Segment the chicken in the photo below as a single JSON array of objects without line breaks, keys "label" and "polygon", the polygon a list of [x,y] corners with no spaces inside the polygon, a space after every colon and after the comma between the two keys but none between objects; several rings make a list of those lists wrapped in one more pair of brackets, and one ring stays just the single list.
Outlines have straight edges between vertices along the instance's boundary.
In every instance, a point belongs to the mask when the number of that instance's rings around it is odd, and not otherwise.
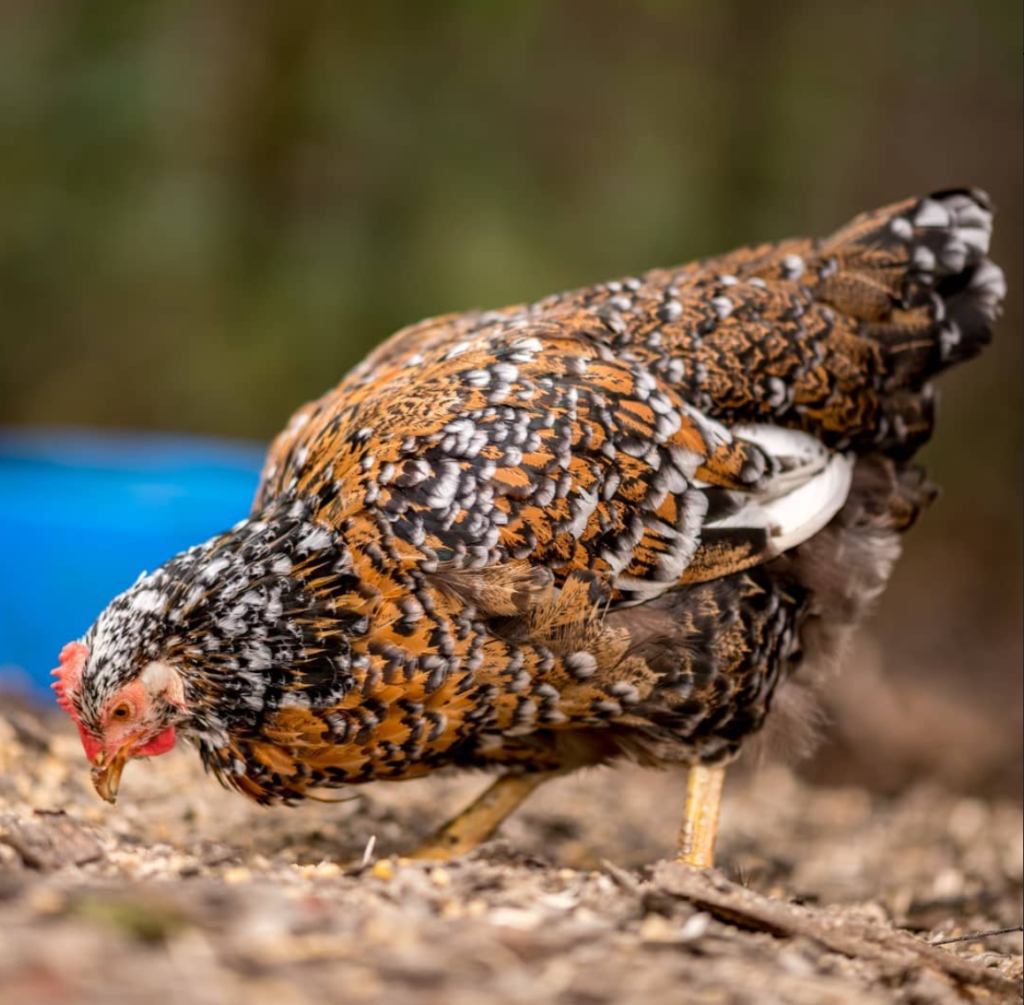
[{"label": "chicken", "polygon": [[829,663],[883,588],[899,551],[901,537],[934,492],[911,458],[933,431],[933,376],[982,349],[1006,293],[1002,272],[987,259],[993,212],[984,193],[957,189],[866,213],[825,240],[789,240],[551,297],[531,305],[443,316],[399,331],[322,398],[301,408],[270,448],[251,515],[220,535],[172,558],[111,602],[82,640],[64,647],[56,673],[58,699],[78,727],[99,794],[113,802],[126,760],[163,753],[185,736],[217,779],[260,803],[291,803],[326,789],[375,780],[416,778],[447,766],[490,769],[500,775],[488,791],[420,850],[431,858],[461,854],[484,840],[539,783],[562,772],[621,759],[690,769],[679,858],[697,867],[711,865],[724,769],[765,722],[782,686]]}]

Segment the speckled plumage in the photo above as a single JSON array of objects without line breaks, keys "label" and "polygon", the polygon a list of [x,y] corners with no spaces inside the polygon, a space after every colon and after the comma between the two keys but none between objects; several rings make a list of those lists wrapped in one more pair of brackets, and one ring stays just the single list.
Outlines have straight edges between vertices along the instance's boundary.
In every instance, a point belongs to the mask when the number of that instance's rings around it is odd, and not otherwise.
[{"label": "speckled plumage", "polygon": [[325,396],[301,409],[271,447],[252,514],[230,531],[171,560],[112,603],[84,640],[90,658],[67,697],[89,732],[105,698],[155,660],[180,671],[188,713],[178,724],[219,778],[259,801],[295,800],[321,787],[422,775],[444,765],[549,770],[629,756],[650,764],[723,762],[761,727],[780,683],[802,662],[826,660],[882,587],[898,551],[897,537],[931,496],[909,459],[932,431],[931,376],[982,347],[1005,292],[1001,272],[986,259],[992,212],[979,192],[947,192],[866,214],[824,241],[793,240],[551,297],[532,305],[434,318],[398,332]]}]

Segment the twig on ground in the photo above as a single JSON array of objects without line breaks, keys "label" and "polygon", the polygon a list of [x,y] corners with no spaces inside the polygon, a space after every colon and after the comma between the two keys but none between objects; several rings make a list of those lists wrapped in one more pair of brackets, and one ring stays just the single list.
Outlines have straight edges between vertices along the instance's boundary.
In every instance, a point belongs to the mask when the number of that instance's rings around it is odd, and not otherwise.
[{"label": "twig on ground", "polygon": [[972,941],[997,936],[1020,933],[1024,930],[1024,926],[1019,925],[999,929],[987,930],[969,933],[960,936],[931,941],[927,944],[934,946],[940,946],[963,942]]}]

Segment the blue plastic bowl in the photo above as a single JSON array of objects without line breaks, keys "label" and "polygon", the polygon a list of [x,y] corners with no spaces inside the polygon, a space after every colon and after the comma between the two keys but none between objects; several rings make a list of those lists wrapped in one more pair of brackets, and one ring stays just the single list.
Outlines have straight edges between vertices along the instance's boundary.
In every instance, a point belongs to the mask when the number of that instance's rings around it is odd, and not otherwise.
[{"label": "blue plastic bowl", "polygon": [[130,585],[141,571],[154,569],[172,555],[234,524],[247,514],[254,495],[264,448],[255,444],[148,433],[115,433],[57,429],[0,430],[0,689],[15,687],[43,695],[63,643],[80,637],[111,598]]}]

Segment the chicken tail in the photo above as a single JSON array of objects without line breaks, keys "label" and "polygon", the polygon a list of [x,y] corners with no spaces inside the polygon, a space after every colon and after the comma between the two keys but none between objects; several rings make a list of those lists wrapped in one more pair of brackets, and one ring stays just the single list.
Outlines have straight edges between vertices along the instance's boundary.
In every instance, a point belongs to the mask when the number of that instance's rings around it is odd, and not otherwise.
[{"label": "chicken tail", "polygon": [[819,255],[835,266],[824,275],[816,292],[817,298],[859,321],[858,333],[880,346],[884,361],[883,406],[878,439],[879,448],[894,456],[910,456],[931,434],[934,399],[928,380],[948,367],[976,356],[990,340],[992,327],[1001,310],[1007,287],[1001,269],[987,257],[992,232],[993,209],[985,192],[957,188],[861,215],[819,246]]}]

